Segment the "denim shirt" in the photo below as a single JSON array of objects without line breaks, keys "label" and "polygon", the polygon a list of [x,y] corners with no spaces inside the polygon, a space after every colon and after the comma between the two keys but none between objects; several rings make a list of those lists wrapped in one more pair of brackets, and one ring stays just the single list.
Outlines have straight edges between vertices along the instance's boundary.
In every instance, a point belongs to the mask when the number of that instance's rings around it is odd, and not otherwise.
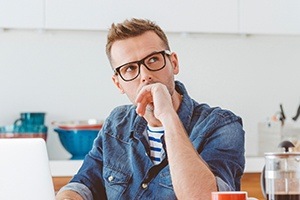
[{"label": "denim shirt", "polygon": [[[103,126],[94,142],[93,148],[85,158],[83,164],[76,175],[72,179],[68,185],[60,190],[72,189],[80,194],[86,199],[152,199],[176,199],[171,179],[170,171],[167,158],[160,165],[154,165],[149,156],[150,150],[147,140],[143,133],[147,125],[145,119],[137,115],[133,105],[124,105],[114,109],[106,120]],[[212,108],[205,104],[200,104],[190,98],[183,84],[176,80],[176,90],[183,95],[183,99],[178,111],[178,114],[194,147],[202,158],[207,164],[216,177],[218,190],[240,190],[240,180],[244,170],[245,161],[244,154],[244,134],[241,118],[229,111],[218,108]]]}]

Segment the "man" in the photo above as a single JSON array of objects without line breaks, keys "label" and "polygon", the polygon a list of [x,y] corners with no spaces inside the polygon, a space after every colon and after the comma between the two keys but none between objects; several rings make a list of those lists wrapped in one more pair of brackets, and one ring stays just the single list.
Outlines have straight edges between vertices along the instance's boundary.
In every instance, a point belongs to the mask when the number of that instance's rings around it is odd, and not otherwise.
[{"label": "man", "polygon": [[179,65],[176,53],[171,52],[166,35],[156,24],[148,20],[132,19],[119,24],[113,24],[109,31],[106,52],[114,72],[112,79],[117,88],[129,98],[132,104],[118,107],[114,109],[106,120],[94,144],[93,148],[86,157],[81,168],[68,185],[61,189],[56,199],[198,199],[209,200],[212,191],[239,190],[245,162],[244,157],[244,133],[241,119],[229,111],[218,108],[212,108],[205,104],[200,104],[191,99],[182,83],[174,80],[174,76],[179,73]]}]

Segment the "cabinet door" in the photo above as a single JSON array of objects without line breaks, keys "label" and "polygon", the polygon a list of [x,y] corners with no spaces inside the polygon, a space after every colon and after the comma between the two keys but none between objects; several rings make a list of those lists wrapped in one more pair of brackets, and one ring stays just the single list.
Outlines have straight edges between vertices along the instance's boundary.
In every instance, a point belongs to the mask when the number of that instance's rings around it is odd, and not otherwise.
[{"label": "cabinet door", "polygon": [[179,0],[154,0],[150,1],[132,0],[121,0],[123,1],[110,0],[46,0],[46,21],[45,26],[49,29],[68,29],[91,30],[107,30],[110,26],[112,22],[118,22],[135,17],[136,18],[146,18],[157,22],[163,28],[167,31],[178,32],[217,32],[238,33],[238,0],[189,0],[185,1]]},{"label": "cabinet door", "polygon": [[[159,23],[165,30],[175,32],[191,32],[214,33],[238,33],[238,0],[228,0],[224,1],[220,0],[188,0],[184,1],[180,0],[166,0],[161,2],[157,1],[157,4],[162,5],[157,9],[149,10],[146,14],[151,19],[153,19]],[[146,6],[151,8],[151,2]],[[145,4],[141,3],[141,7]]]},{"label": "cabinet door", "polygon": [[300,0],[240,0],[240,30],[242,33],[265,34],[300,34]]},{"label": "cabinet door", "polygon": [[44,1],[42,0],[0,0],[0,27],[3,28],[43,28],[44,24]]}]

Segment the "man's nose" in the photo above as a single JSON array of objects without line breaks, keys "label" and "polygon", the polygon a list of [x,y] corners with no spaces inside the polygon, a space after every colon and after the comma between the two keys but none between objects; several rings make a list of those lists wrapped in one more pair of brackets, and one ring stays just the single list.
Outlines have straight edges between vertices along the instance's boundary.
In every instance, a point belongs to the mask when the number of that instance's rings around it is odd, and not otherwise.
[{"label": "man's nose", "polygon": [[147,81],[152,79],[151,73],[152,72],[148,70],[144,64],[141,64],[140,67],[140,75],[142,81],[144,81],[142,82]]}]

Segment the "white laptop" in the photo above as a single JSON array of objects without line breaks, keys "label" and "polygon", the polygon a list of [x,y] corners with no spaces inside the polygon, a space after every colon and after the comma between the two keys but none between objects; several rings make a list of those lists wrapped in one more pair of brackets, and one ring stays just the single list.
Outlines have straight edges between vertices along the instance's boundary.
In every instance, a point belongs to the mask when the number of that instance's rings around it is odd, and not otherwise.
[{"label": "white laptop", "polygon": [[28,138],[24,139],[0,139],[0,200],[54,200],[55,198],[54,188],[50,171],[48,156],[45,142],[43,139],[33,138]]}]

